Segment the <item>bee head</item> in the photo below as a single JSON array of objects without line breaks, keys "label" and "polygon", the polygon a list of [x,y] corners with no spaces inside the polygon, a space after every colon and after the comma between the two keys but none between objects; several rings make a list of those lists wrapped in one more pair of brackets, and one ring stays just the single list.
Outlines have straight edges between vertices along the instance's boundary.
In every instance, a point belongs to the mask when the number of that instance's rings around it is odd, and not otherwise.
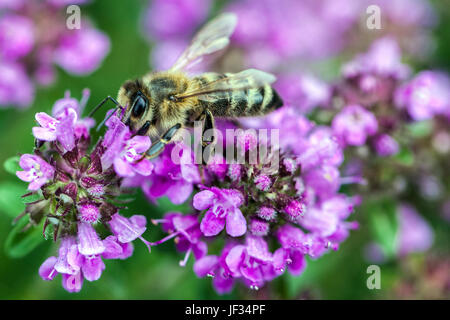
[{"label": "bee head", "polygon": [[[119,103],[123,106],[126,106],[126,110],[124,118],[124,122],[133,130],[131,131],[137,131],[143,127],[147,121],[145,119],[151,119],[152,117],[151,98],[149,93],[139,80],[134,81],[128,81],[120,88],[118,96]],[[148,123],[147,127],[150,125]]]}]

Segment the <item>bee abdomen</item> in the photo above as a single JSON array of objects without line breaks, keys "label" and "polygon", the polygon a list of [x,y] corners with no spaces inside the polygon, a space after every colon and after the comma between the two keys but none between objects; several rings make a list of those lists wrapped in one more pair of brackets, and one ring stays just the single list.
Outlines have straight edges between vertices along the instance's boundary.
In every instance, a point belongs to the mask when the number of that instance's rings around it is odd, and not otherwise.
[{"label": "bee abdomen", "polygon": [[[222,93],[221,98],[213,102],[208,102],[207,106],[215,117],[232,117],[253,116],[264,115],[282,106],[283,102],[275,90],[268,84],[262,87],[243,90],[236,90]],[[206,83],[227,77],[227,74],[207,73],[197,78],[201,82]]]},{"label": "bee abdomen", "polygon": [[248,90],[247,99],[247,105],[245,111],[245,115],[250,116],[255,116],[267,114],[283,105],[283,103],[277,92],[268,84],[263,87]]}]

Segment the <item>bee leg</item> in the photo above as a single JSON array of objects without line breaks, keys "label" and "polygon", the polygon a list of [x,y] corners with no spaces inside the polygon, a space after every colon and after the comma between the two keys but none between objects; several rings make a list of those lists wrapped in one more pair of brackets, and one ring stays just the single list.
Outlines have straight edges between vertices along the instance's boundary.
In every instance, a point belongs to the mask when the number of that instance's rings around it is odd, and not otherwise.
[{"label": "bee leg", "polygon": [[208,137],[205,136],[205,134],[208,130],[212,129],[212,131],[215,127],[215,123],[214,118],[212,114],[207,108],[204,112],[204,126],[202,136],[202,145],[205,149],[205,151],[202,160],[202,164],[206,165],[213,154],[214,146],[216,142],[216,137],[214,134],[214,130],[212,134],[208,134]]},{"label": "bee leg", "polygon": [[140,161],[145,158],[150,159],[157,157],[163,150],[166,144],[168,144],[174,136],[179,129],[181,128],[181,124],[177,124],[172,127],[166,131],[158,141],[150,147],[150,148],[143,157],[139,160],[137,161]]},{"label": "bee leg", "polygon": [[207,130],[214,129],[215,127],[215,123],[214,118],[211,112],[207,109],[204,112],[204,125],[202,137],[202,143],[203,147],[205,147],[211,144],[215,144],[216,139],[217,138],[213,135],[207,138],[205,137],[205,133]]}]

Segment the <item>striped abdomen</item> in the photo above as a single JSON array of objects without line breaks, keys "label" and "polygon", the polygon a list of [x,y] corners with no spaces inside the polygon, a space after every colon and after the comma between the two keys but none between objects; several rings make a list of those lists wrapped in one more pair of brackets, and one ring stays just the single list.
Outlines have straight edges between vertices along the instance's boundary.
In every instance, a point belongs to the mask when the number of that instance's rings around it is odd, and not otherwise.
[{"label": "striped abdomen", "polygon": [[[217,99],[212,102],[201,101],[212,113],[215,117],[231,117],[254,116],[264,115],[282,106],[283,102],[275,90],[268,84],[262,87],[243,90],[237,90],[222,92],[219,94]],[[229,74],[206,73],[194,79],[204,84],[226,77]]]}]

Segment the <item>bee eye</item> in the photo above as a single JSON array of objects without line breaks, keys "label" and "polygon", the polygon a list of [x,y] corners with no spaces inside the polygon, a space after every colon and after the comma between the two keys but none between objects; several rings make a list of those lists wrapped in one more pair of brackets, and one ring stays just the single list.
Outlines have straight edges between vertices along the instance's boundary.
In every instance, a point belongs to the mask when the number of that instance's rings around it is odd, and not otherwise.
[{"label": "bee eye", "polygon": [[138,94],[135,99],[133,105],[132,113],[134,117],[139,117],[144,113],[147,108],[148,102],[146,98],[141,94]]}]

